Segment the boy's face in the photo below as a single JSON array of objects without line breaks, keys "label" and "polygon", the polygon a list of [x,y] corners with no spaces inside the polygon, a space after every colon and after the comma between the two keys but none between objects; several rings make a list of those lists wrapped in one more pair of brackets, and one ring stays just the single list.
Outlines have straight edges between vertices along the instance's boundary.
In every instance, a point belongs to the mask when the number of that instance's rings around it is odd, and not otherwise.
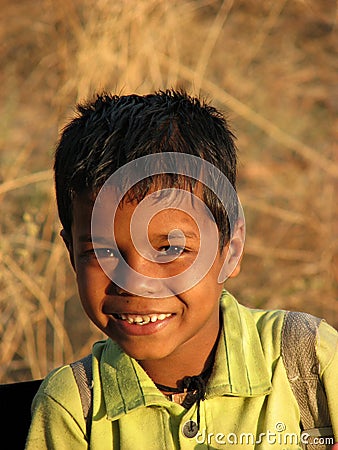
[{"label": "boy's face", "polygon": [[[109,205],[106,201],[95,207],[95,214],[99,219],[95,227],[95,237],[91,225],[93,202],[89,195],[83,194],[75,198],[73,204],[73,214],[72,237],[63,236],[68,247],[77,278],[78,289],[83,306],[90,319],[108,336],[119,344],[126,353],[139,361],[161,359],[169,356],[182,355],[202,347],[212,346],[216,340],[219,328],[219,298],[224,284],[219,281],[221,272],[233,263],[233,257],[239,259],[242,242],[232,246],[232,257],[228,260],[227,246],[221,253],[212,236],[218,236],[216,226],[200,203],[186,200],[178,202],[165,201],[165,207],[158,207],[164,203],[145,198],[140,204],[125,201],[117,208],[113,225],[109,219]],[[236,276],[239,271],[238,265],[231,275]],[[203,261],[208,261],[208,268]],[[121,258],[127,263],[123,265]]]}]

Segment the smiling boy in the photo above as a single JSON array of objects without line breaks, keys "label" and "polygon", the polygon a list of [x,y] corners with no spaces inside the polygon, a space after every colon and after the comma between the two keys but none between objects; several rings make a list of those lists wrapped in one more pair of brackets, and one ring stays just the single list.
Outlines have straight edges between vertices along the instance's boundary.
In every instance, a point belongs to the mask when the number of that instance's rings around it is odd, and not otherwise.
[{"label": "smiling boy", "polygon": [[[223,116],[214,108],[181,92],[168,91],[142,96],[99,96],[96,101],[79,106],[78,115],[64,130],[56,151],[55,166],[56,191],[63,238],[69,252],[84,310],[96,326],[109,338],[94,345],[92,353],[92,382],[90,426],[86,427],[79,391],[70,365],[56,369],[46,379],[33,402],[33,418],[26,448],[31,449],[174,449],[223,448],[226,442],[236,448],[300,448],[300,441],[284,443],[284,431],[299,438],[301,429],[299,408],[292,392],[281,355],[281,341],[285,312],[252,310],[242,306],[222,287],[225,278],[238,275],[244,240],[244,222],[234,194],[236,178],[236,149],[233,136]],[[338,433],[337,333],[325,323],[319,325],[316,352],[320,365],[320,378],[325,388],[334,432]],[[113,178],[124,167],[132,167],[117,178]],[[219,191],[226,192],[230,202],[220,198]],[[274,432],[276,443],[268,441]],[[276,424],[283,424],[283,430],[276,429]],[[239,439],[245,435],[245,446]],[[138,176],[143,170],[148,176]],[[216,179],[210,186],[209,178]]]}]

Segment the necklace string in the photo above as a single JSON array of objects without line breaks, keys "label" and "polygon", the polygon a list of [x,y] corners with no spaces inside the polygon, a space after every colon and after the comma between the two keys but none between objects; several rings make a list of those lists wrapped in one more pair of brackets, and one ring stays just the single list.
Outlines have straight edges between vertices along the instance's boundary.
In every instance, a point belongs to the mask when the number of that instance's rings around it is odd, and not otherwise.
[{"label": "necklace string", "polygon": [[173,387],[155,383],[156,387],[163,392],[174,393],[194,392],[194,402],[196,402],[197,408],[197,425],[199,430],[200,424],[200,402],[204,400],[205,396],[206,388],[206,381],[210,374],[212,370],[212,366],[211,366],[197,376],[186,376],[182,379],[181,383],[181,387]]},{"label": "necklace string", "polygon": [[196,376],[186,376],[181,380],[180,387],[173,387],[165,385],[159,383],[155,383],[156,387],[163,392],[174,393],[183,393],[187,390],[188,392],[198,390],[197,386],[198,384],[197,378],[198,379],[206,380],[211,373],[212,369],[212,367],[208,367],[207,369],[203,371],[200,375]]}]

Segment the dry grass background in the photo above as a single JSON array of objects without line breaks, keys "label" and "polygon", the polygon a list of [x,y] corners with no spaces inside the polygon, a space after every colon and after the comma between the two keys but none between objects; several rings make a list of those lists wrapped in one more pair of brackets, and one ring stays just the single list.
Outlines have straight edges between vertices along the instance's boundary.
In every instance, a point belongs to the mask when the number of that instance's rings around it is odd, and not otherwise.
[{"label": "dry grass background", "polygon": [[338,276],[337,203],[338,163],[336,141],[338,124],[334,122],[338,107],[336,0],[115,0],[1,0],[2,24],[0,31],[1,52],[0,133],[0,383],[42,377],[52,368],[87,353],[93,341],[101,336],[85,317],[79,303],[73,274],[59,235],[60,228],[55,209],[51,168],[57,132],[71,116],[74,103],[103,89],[121,93],[142,93],[166,87],[184,87],[193,94],[201,92],[228,115],[236,133],[240,150],[239,193],[246,213],[247,229],[246,251],[241,277],[228,283],[228,287],[242,303],[256,307],[304,310],[323,317],[334,326],[338,326],[337,280]]}]

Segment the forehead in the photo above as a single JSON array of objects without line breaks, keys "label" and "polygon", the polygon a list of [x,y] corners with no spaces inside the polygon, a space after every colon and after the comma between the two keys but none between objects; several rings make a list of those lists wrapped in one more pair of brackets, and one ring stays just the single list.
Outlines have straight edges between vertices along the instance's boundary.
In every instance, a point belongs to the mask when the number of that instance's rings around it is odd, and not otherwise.
[{"label": "forehead", "polygon": [[202,199],[202,190],[198,183],[192,194],[189,190],[176,189],[172,188],[166,189],[150,189],[146,196],[140,201],[133,200],[129,200],[127,196],[119,202],[119,196],[115,189],[111,186],[104,191],[102,189],[97,196],[94,195],[89,192],[84,192],[75,196],[73,202],[73,229],[84,228],[90,229],[90,225],[100,232],[111,230],[112,224],[115,227],[122,227],[129,226],[132,221],[136,227],[147,226],[151,224],[158,229],[164,228],[179,223],[195,228],[208,222],[214,222],[212,215]]}]

